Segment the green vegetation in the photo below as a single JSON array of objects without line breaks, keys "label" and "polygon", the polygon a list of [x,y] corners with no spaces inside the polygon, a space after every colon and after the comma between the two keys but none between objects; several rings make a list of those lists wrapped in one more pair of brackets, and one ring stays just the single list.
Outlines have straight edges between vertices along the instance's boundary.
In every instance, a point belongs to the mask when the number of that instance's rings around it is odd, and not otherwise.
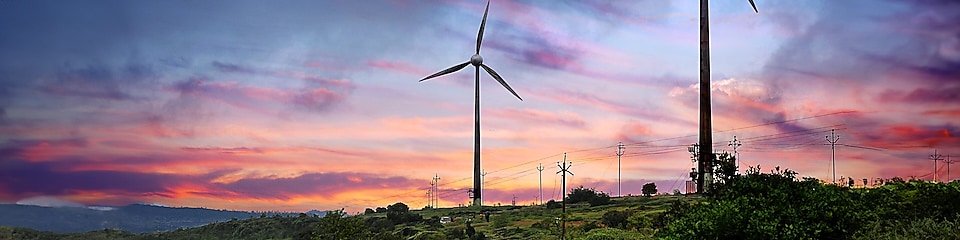
[{"label": "green vegetation", "polygon": [[796,172],[777,169],[768,174],[759,173],[759,168],[751,168],[746,175],[733,178],[722,186],[713,190],[714,195],[702,201],[689,205],[679,205],[668,212],[671,217],[665,227],[656,233],[656,237],[667,239],[914,239],[960,239],[960,228],[955,228],[960,217],[960,206],[952,202],[960,198],[960,181],[948,184],[919,181],[906,182],[896,179],[881,187],[857,189],[823,184],[812,178],[797,179]]},{"label": "green vegetation", "polygon": [[[567,239],[960,239],[960,205],[952,203],[960,198],[960,182],[938,183],[893,179],[883,186],[872,188],[854,188],[825,184],[813,179],[798,179],[793,171],[776,169],[768,173],[760,173],[759,169],[751,168],[747,174],[727,176],[712,192],[711,196],[686,195],[632,196],[612,199],[604,193],[582,187],[575,188],[567,197]],[[552,201],[544,206],[505,206],[476,208],[468,207],[410,210],[406,204],[398,203],[369,210],[359,216],[345,216],[342,211],[333,211],[322,217],[305,215],[264,217],[215,223],[195,228],[156,233],[135,234],[114,230],[104,230],[77,234],[58,234],[19,228],[0,227],[0,239],[403,239],[556,239],[561,234],[560,225],[561,210],[558,202]],[[454,222],[442,224],[438,221],[442,217],[452,217]]]}]

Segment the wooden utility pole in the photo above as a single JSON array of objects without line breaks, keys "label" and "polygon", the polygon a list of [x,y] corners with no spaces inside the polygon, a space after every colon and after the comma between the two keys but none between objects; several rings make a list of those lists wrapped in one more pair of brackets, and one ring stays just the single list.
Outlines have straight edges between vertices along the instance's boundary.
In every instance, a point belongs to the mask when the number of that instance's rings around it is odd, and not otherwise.
[{"label": "wooden utility pole", "polygon": [[542,195],[543,197],[542,190],[542,172],[544,169],[541,162],[541,164],[536,168],[539,172],[539,197],[540,205],[543,205],[543,200]]},{"label": "wooden utility pole", "polygon": [[616,153],[618,157],[618,197],[622,197],[621,182],[621,158],[624,153],[625,147],[625,145],[621,142],[619,142],[617,146],[617,151]]},{"label": "wooden utility pole", "polygon": [[943,155],[937,153],[937,151],[935,148],[935,153],[932,155],[930,155],[930,160],[931,158],[934,162],[934,164],[933,181],[936,182],[937,182],[937,165],[937,161],[939,161],[943,159]]},{"label": "wooden utility pole", "polygon": [[571,175],[575,175],[568,170],[572,167],[572,161],[568,164],[566,161],[566,153],[564,153],[563,163],[557,162],[558,166],[561,170],[556,173],[558,174],[562,174],[562,192],[561,197],[562,201],[562,206],[561,227],[562,231],[561,236],[561,240],[565,240],[565,222],[566,218],[565,209],[565,200],[564,195],[566,191],[566,182],[565,180],[567,172]]},{"label": "wooden utility pole", "polygon": [[950,164],[951,166],[954,162],[950,159],[950,155],[947,155],[946,157],[945,164],[947,164],[947,170],[948,176],[946,182],[951,182],[952,180],[950,173]]},{"label": "wooden utility pole", "polygon": [[831,135],[826,137],[827,142],[830,144],[831,148],[831,158],[833,177],[833,184],[837,184],[836,181],[836,175],[835,154],[835,146],[838,141],[839,141],[840,137],[839,135],[835,135],[835,130],[831,128]]},{"label": "wooden utility pole", "polygon": [[[484,181],[484,179],[487,174],[487,172],[486,171],[482,171],[482,172],[480,175],[480,184],[477,186],[481,186],[478,188],[474,188],[482,192],[482,188]],[[481,194],[476,192],[475,193],[475,203],[477,207],[482,207],[482,199],[481,197],[477,197]]]}]

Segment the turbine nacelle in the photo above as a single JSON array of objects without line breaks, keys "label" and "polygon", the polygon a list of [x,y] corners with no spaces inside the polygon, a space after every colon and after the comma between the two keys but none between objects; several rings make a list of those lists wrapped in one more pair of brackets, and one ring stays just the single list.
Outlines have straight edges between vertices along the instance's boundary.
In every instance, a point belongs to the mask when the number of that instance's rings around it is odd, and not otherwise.
[{"label": "turbine nacelle", "polygon": [[470,61],[469,61],[473,66],[478,67],[482,64],[483,60],[483,59],[479,54],[475,54],[470,57]]}]

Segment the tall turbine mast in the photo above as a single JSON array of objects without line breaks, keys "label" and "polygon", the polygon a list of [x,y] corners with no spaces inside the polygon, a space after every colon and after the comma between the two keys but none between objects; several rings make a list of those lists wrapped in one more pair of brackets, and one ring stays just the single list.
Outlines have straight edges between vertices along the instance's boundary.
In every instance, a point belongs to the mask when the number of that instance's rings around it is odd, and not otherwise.
[{"label": "tall turbine mast", "polygon": [[[700,149],[698,166],[699,166],[697,190],[701,193],[708,189],[713,180],[713,172],[712,125],[710,99],[710,62],[709,39],[709,21],[708,0],[700,0],[700,80],[699,84],[700,88],[700,110],[699,141]],[[754,0],[748,0],[752,7],[758,13]]]},{"label": "tall turbine mast", "polygon": [[474,133],[475,137],[474,152],[474,171],[473,206],[480,206],[482,202],[480,163],[480,107],[480,68],[482,68],[492,77],[497,81],[511,93],[522,101],[522,98],[505,82],[501,76],[490,67],[483,63],[483,58],[479,55],[486,21],[490,3],[488,0],[478,34],[475,54],[471,56],[468,61],[448,68],[421,79],[420,82],[437,77],[458,71],[469,65],[475,66],[475,129]]}]

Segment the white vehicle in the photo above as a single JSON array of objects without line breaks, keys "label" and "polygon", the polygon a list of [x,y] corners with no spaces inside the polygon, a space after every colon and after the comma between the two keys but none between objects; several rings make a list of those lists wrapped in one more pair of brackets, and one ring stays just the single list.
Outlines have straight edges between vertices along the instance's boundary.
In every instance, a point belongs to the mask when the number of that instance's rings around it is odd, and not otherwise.
[{"label": "white vehicle", "polygon": [[449,223],[453,221],[452,220],[450,217],[441,217],[440,219],[440,223],[443,224]]}]

